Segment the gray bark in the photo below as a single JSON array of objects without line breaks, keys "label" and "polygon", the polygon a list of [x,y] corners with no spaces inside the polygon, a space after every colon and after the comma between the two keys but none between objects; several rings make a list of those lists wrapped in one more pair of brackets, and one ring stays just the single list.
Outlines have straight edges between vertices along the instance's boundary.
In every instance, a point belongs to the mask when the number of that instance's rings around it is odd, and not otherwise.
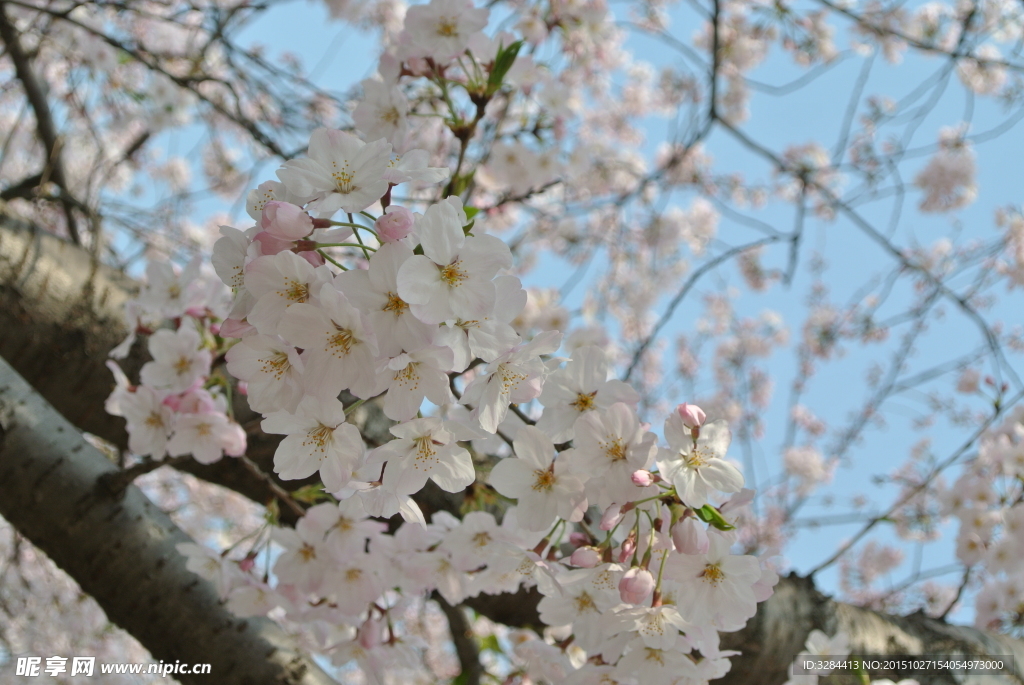
[{"label": "gray bark", "polygon": [[[83,590],[95,598],[111,620],[138,638],[154,657],[167,662],[210,663],[213,681],[225,684],[329,685],[334,681],[297,649],[279,627],[268,619],[241,619],[231,615],[219,601],[215,587],[186,569],[186,558],[175,549],[176,544],[192,540],[132,485],[118,498],[101,485],[101,478],[118,468],[92,446],[6,363],[0,358],[0,514],[78,582]],[[210,676],[177,676],[185,683],[211,682]]]},{"label": "gray bark", "polygon": [[[961,655],[967,658],[983,658],[987,656],[1013,656],[1013,670],[1004,675],[977,675],[915,671],[911,669],[869,673],[873,678],[897,681],[907,678],[915,679],[922,685],[1019,685],[1024,682],[1024,643],[1009,636],[989,633],[967,626],[953,625],[918,612],[905,617],[894,616],[834,601],[818,591],[811,580],[792,575],[781,580],[771,598],[759,605],[757,613],[742,631],[723,635],[722,648],[742,650],[742,655],[732,658],[731,672],[714,683],[724,685],[779,685],[788,679],[789,668],[797,654],[803,650],[807,637],[813,629],[821,630],[831,637],[841,630],[849,636],[852,655]],[[837,673],[824,682],[846,685],[860,683],[854,675]]]}]

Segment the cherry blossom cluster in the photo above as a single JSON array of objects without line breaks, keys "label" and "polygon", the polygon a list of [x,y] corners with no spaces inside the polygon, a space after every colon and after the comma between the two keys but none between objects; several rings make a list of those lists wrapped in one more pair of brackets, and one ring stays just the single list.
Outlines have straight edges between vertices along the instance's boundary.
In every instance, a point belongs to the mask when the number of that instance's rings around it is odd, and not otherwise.
[{"label": "cherry blossom cluster", "polygon": [[[416,213],[390,202],[403,182],[444,182],[447,171],[426,166],[426,155],[412,149],[396,159],[386,138],[367,143],[346,132],[319,129],[311,135],[308,157],[290,161],[249,196],[248,210],[258,224],[244,231],[224,226],[212,258],[217,273],[235,296],[220,332],[241,338],[226,354],[227,370],[246,385],[249,405],[264,415],[263,430],[285,436],[275,453],[274,470],[285,481],[317,475],[334,501],[317,505],[292,529],[276,529],[272,537],[283,549],[273,565],[273,579],[194,547],[184,550],[207,575],[218,577],[229,604],[244,613],[281,612],[295,623],[329,625],[331,638],[318,645],[341,662],[366,657],[362,665],[406,663],[403,642],[388,617],[401,596],[436,591],[452,605],[481,592],[497,593],[535,584],[544,596],[540,619],[565,633],[561,648],[533,640],[518,645],[517,654],[554,681],[600,674],[657,683],[709,680],[728,670],[727,653],[718,649],[718,630],[739,630],[771,593],[778,576],[755,557],[729,553],[736,537],[729,519],[753,498],[738,469],[725,459],[731,436],[725,421],[707,421],[701,408],[682,404],[664,423],[665,448],[637,417],[638,393],[622,381],[609,380],[610,365],[601,346],[581,345],[566,359],[558,357],[561,333],[542,330],[526,340],[509,324],[521,314],[527,298],[517,278],[506,273],[513,259],[506,243],[481,231],[474,212],[453,195]],[[497,522],[491,513],[477,512],[462,519],[436,513],[428,525],[414,497],[430,480],[447,492],[460,492],[478,481],[478,466],[494,464],[486,480],[497,494],[518,503]],[[391,437],[368,450],[362,432],[349,418],[355,407],[375,399],[392,422]],[[496,436],[511,446],[514,454],[495,462],[477,447]],[[381,520],[397,514],[408,522],[390,536]],[[532,418],[519,408],[537,400],[539,416]],[[356,399],[345,406],[339,398],[345,391]]]},{"label": "cherry blossom cluster", "polygon": [[[246,450],[246,433],[231,417],[230,405],[231,387],[226,376],[214,373],[212,363],[223,342],[219,335],[225,291],[221,283],[201,272],[198,259],[179,272],[166,262],[151,261],[147,269],[147,280],[139,297],[126,305],[130,336],[110,354],[114,358],[124,358],[129,354],[138,333],[148,334],[147,347],[151,360],[142,365],[139,384],[132,384],[114,360],[107,362],[118,383],[106,403],[108,413],[126,418],[129,450],[136,456],[159,460],[167,456],[191,455],[201,463],[213,463],[226,455],[240,457]],[[174,328],[156,328],[169,319]]]},{"label": "cherry blossom cluster", "polygon": [[1009,629],[1019,624],[1024,594],[1024,576],[1020,563],[1024,542],[1024,506],[1021,501],[1024,478],[1024,410],[1018,407],[1008,413],[1000,423],[987,431],[980,440],[977,457],[971,461],[952,485],[946,487],[940,482],[937,486],[937,495],[941,505],[941,514],[959,519],[959,528],[956,538],[956,556],[981,582],[975,600],[975,624],[984,629]]}]

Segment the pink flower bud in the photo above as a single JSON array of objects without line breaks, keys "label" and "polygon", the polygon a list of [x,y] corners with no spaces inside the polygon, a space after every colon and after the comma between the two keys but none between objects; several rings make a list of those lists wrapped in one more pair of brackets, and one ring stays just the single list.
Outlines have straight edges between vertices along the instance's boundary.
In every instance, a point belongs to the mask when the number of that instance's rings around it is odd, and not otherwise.
[{"label": "pink flower bud", "polygon": [[574,547],[580,547],[586,545],[590,541],[590,537],[584,533],[578,532],[572,532],[569,537],[570,544]]},{"label": "pink flower bud", "polygon": [[618,560],[621,563],[625,562],[636,550],[636,536],[631,532],[629,536],[621,545]]},{"label": "pink flower bud", "polygon": [[401,206],[392,205],[386,208],[385,214],[378,218],[375,223],[375,227],[382,242],[389,243],[395,242],[408,236],[413,227],[414,219],[412,212]]},{"label": "pink flower bud", "polygon": [[655,585],[655,579],[649,571],[636,567],[631,567],[624,575],[620,581],[618,587],[621,599],[624,603],[637,605],[646,601],[652,595]]},{"label": "pink flower bud", "polygon": [[405,65],[408,71],[414,76],[423,76],[427,75],[432,71],[429,64],[424,57],[410,57],[405,61]]},{"label": "pink flower bud", "polygon": [[676,411],[682,419],[685,426],[692,429],[702,426],[706,418],[705,412],[700,408],[695,405],[684,403],[678,406]]},{"label": "pink flower bud", "polygon": [[280,238],[294,241],[310,234],[313,230],[313,222],[307,213],[299,207],[289,203],[278,201],[270,201],[264,206],[261,217],[260,225],[264,232],[268,232]]},{"label": "pink flower bud", "polygon": [[182,413],[201,414],[212,413],[218,411],[214,398],[207,390],[200,388],[196,388],[188,391],[182,394],[177,406],[174,410]]},{"label": "pink flower bud", "polygon": [[221,324],[220,329],[220,334],[224,337],[239,338],[243,337],[250,332],[254,332],[256,329],[245,321],[243,320],[229,318],[224,320]]},{"label": "pink flower bud", "polygon": [[248,556],[238,562],[240,568],[243,572],[247,572],[251,570],[255,565],[255,558],[252,556]]},{"label": "pink flower bud", "polygon": [[237,384],[236,388],[239,394],[244,395],[242,396],[247,396],[248,394],[247,382],[239,381]]},{"label": "pink flower bud", "polygon": [[202,306],[193,306],[186,309],[185,314],[190,317],[199,320],[205,318],[207,314],[206,308]]},{"label": "pink flower bud", "polygon": [[601,554],[599,550],[594,547],[587,546],[577,548],[570,557],[569,562],[574,566],[582,568],[593,568],[601,563]]},{"label": "pink flower bud", "polygon": [[240,425],[231,421],[227,430],[221,438],[223,451],[227,456],[236,457],[240,457],[245,454],[247,446],[247,435]]},{"label": "pink flower bud", "polygon": [[687,517],[676,522],[671,531],[672,539],[676,550],[684,554],[695,555],[708,553],[710,542],[707,531],[695,518]]},{"label": "pink flower bud", "polygon": [[269,231],[263,231],[255,235],[253,239],[259,242],[262,255],[273,255],[283,251],[289,250],[294,246],[294,241],[288,238],[284,238]]},{"label": "pink flower bud", "polygon": [[319,253],[315,251],[302,251],[297,253],[297,254],[315,267],[325,264],[326,262],[323,256]]},{"label": "pink flower bud", "polygon": [[368,619],[360,626],[357,635],[358,644],[365,649],[369,650],[379,646],[382,640],[382,627],[379,621]]},{"label": "pink flower bud", "polygon": [[643,469],[635,471],[631,476],[631,479],[634,484],[641,487],[646,487],[652,485],[655,481],[654,475],[650,471]]},{"label": "pink flower bud", "polygon": [[613,504],[604,512],[599,526],[601,530],[606,531],[612,530],[623,519],[622,506],[618,504]]}]

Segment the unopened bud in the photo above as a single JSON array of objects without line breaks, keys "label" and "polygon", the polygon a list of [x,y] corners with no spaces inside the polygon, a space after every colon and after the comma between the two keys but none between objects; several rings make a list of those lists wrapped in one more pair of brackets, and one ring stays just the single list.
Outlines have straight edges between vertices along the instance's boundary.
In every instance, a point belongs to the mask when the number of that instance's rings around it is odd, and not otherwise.
[{"label": "unopened bud", "polygon": [[582,568],[591,568],[595,567],[601,563],[602,556],[600,551],[596,548],[591,546],[586,546],[577,548],[570,557],[569,562],[574,566]]},{"label": "unopened bud", "polygon": [[618,560],[621,563],[626,561],[636,550],[636,538],[634,532],[631,532],[629,536],[621,545]]},{"label": "unopened bud", "polygon": [[685,403],[678,405],[676,410],[686,427],[693,429],[702,426],[706,418],[705,412],[698,406]]},{"label": "unopened bud", "polygon": [[613,504],[604,512],[599,526],[602,531],[609,531],[614,529],[623,518],[622,506],[618,504]]},{"label": "unopened bud", "polygon": [[413,215],[407,208],[395,205],[387,206],[385,214],[379,217],[375,223],[375,228],[381,241],[385,243],[390,243],[398,241],[408,236],[413,227],[414,221]]},{"label": "unopened bud", "polygon": [[672,528],[671,533],[674,546],[679,553],[694,555],[708,553],[710,542],[707,531],[694,517],[685,517],[678,521]]},{"label": "unopened bud", "polygon": [[655,477],[650,471],[643,469],[635,471],[631,476],[631,479],[634,484],[641,487],[646,487],[655,483]]},{"label": "unopened bud", "polygon": [[311,218],[303,209],[290,203],[279,201],[268,201],[262,211],[260,225],[264,232],[268,232],[277,237],[289,240],[296,240],[312,233],[314,226]]},{"label": "unopened bud", "polygon": [[637,605],[646,601],[652,595],[655,585],[655,580],[650,571],[636,567],[631,567],[624,575],[618,585],[621,600],[625,603]]},{"label": "unopened bud", "polygon": [[590,542],[590,537],[586,534],[578,531],[570,533],[569,540],[570,544],[574,547],[580,547],[586,545]]}]

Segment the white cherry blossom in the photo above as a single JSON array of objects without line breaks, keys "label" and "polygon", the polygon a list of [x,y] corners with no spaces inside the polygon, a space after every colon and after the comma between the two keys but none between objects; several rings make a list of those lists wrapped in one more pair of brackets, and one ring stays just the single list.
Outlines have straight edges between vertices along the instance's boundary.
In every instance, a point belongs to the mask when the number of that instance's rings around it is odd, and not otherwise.
[{"label": "white cherry blossom", "polygon": [[739,492],[743,486],[743,476],[735,466],[724,459],[731,439],[731,434],[725,421],[719,420],[707,423],[699,429],[699,436],[694,442],[690,429],[686,428],[678,412],[673,412],[665,422],[664,435],[671,448],[659,450],[658,465],[662,476],[674,485],[679,496],[686,505],[699,508],[708,503],[709,492],[715,490],[726,493]]},{"label": "white cherry blossom", "polygon": [[410,55],[430,57],[443,62],[453,58],[465,50],[472,35],[486,26],[489,13],[487,9],[476,8],[468,0],[433,0],[427,5],[417,5],[409,8],[405,20],[405,32],[411,45],[408,49]]},{"label": "white cherry blossom", "polygon": [[329,271],[315,269],[309,262],[291,251],[283,251],[273,255],[260,257],[249,264],[246,270],[244,282],[246,290],[255,298],[255,303],[247,318],[248,322],[257,328],[264,335],[276,335],[282,316],[292,304],[311,302],[318,294],[322,285],[330,279]]},{"label": "white cherry blossom", "polygon": [[461,447],[454,441],[454,437],[440,418],[420,418],[391,427],[390,431],[396,438],[374,451],[371,462],[378,463],[388,460],[384,473],[384,486],[400,494],[413,494],[421,490],[429,478],[445,491],[452,492],[462,491],[475,480],[475,470],[468,451]]},{"label": "white cherry blossom", "polygon": [[508,412],[510,402],[520,403],[529,401],[541,394],[543,381],[547,368],[539,356],[556,352],[560,342],[560,332],[549,331],[536,336],[531,342],[518,345],[488,366],[484,374],[477,377],[467,386],[461,402],[474,407],[471,415],[486,432],[495,433]]},{"label": "white cherry blossom", "polygon": [[413,250],[403,243],[395,242],[383,245],[370,257],[368,270],[350,270],[339,275],[334,281],[351,303],[367,315],[372,330],[376,333],[380,355],[387,357],[397,356],[403,351],[416,351],[432,344],[436,327],[423,323],[413,315],[409,304],[398,295],[397,279],[399,270],[403,263],[413,256]]},{"label": "white cherry blossom", "polygon": [[261,422],[264,432],[287,435],[275,451],[274,470],[282,479],[291,480],[307,478],[318,471],[326,489],[331,492],[344,488],[352,478],[352,474],[360,464],[365,451],[361,435],[357,427],[345,421],[344,405],[336,399],[325,400],[307,396],[298,404],[296,413],[280,412],[271,413]]},{"label": "white cherry blossom", "polygon": [[710,549],[706,555],[670,555],[665,570],[665,577],[675,582],[679,589],[676,595],[678,609],[684,618],[695,623],[711,622],[719,630],[731,631],[740,630],[755,613],[757,601],[751,587],[761,578],[761,569],[757,558],[747,555],[742,556],[729,554],[730,540],[724,536],[716,533],[710,535]]},{"label": "white cherry blossom", "polygon": [[501,268],[511,267],[511,254],[507,245],[499,239],[488,235],[466,236],[463,230],[465,215],[457,197],[431,206],[417,223],[418,234],[424,255],[414,255],[402,264],[397,280],[399,296],[411,305],[414,313],[422,322],[436,324],[456,318],[465,320],[482,319],[492,314],[496,298],[495,286],[491,280]]},{"label": "white cherry blossom", "polygon": [[403,353],[383,363],[379,371],[383,375],[387,376],[387,393],[384,404],[384,414],[395,421],[407,421],[417,414],[424,398],[439,406],[455,401],[449,386],[447,372],[452,366],[452,351],[445,347],[429,347],[409,353]]},{"label": "white cherry blossom", "polygon": [[304,385],[309,393],[323,399],[334,399],[343,389],[350,389],[355,396],[366,399],[380,392],[380,383],[375,369],[377,356],[376,338],[364,321],[362,315],[333,284],[325,283],[320,289],[317,305],[302,303],[295,304],[288,308],[282,319],[281,328],[286,331],[289,341],[304,350]]},{"label": "white cherry blossom", "polygon": [[537,424],[540,429],[550,434],[556,442],[564,442],[573,438],[573,428],[576,420],[587,412],[597,408],[605,409],[617,402],[623,402],[636,408],[640,396],[633,388],[621,381],[608,378],[609,367],[604,350],[589,344],[574,351],[572,358],[563,369],[553,372],[548,378],[539,400],[545,407],[544,412]]},{"label": "white cherry blossom", "polygon": [[390,160],[391,144],[382,138],[370,143],[365,143],[352,134],[337,130],[318,128],[311,135],[308,148],[308,157],[288,161],[276,172],[289,193],[312,198],[307,207],[325,217],[331,216],[339,210],[352,213],[364,210],[385,194],[389,184],[381,177]]},{"label": "white cherry blossom", "polygon": [[210,373],[211,355],[210,351],[202,347],[202,340],[194,325],[187,324],[187,318],[177,331],[162,329],[156,332],[149,338],[148,345],[153,361],[147,362],[141,369],[140,376],[144,384],[174,392],[183,392]]},{"label": "white cherry blossom", "polygon": [[555,447],[549,437],[534,427],[526,426],[520,430],[514,442],[515,457],[505,458],[497,464],[490,474],[490,483],[502,495],[518,499],[519,523],[527,530],[538,531],[549,528],[557,516],[572,521],[580,520],[586,509],[587,502],[582,481],[576,475],[570,474],[563,458],[555,459]]},{"label": "white cherry blossom", "polygon": [[226,353],[228,371],[235,377],[248,383],[248,403],[255,412],[268,413],[281,410],[294,413],[304,394],[302,375],[302,361],[296,349],[276,336],[254,335],[244,338]]}]

